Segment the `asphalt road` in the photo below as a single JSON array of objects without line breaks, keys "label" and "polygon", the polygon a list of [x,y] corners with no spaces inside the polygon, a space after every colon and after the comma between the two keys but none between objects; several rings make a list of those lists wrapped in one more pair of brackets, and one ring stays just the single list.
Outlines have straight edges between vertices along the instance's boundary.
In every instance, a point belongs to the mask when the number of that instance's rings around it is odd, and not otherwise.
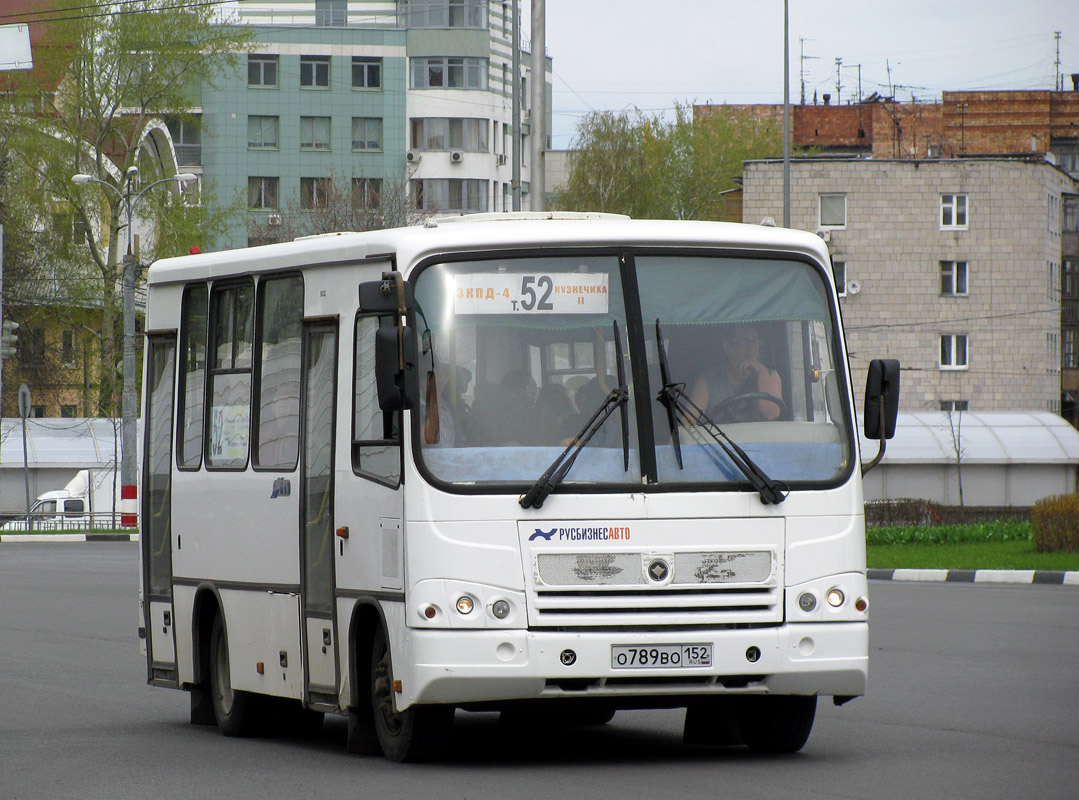
[{"label": "asphalt road", "polygon": [[136,544],[1,544],[0,549],[0,800],[97,800],[199,798],[543,798],[886,798],[1079,798],[1079,587],[872,583],[871,694],[840,709],[822,701],[813,735],[800,755],[778,758],[752,756],[743,749],[692,748],[681,745],[682,711],[622,712],[605,728],[507,735],[493,715],[458,714],[453,756],[446,764],[410,766],[344,754],[344,722],[330,717],[320,735],[306,739],[235,740],[187,724],[187,694],[148,687],[137,643]]}]

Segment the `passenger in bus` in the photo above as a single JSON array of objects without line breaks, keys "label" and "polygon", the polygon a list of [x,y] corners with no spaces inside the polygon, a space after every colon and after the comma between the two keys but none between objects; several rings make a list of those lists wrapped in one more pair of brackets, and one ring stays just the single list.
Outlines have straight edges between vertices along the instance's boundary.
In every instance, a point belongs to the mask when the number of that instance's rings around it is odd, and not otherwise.
[{"label": "passenger in bus", "polygon": [[538,390],[535,382],[529,373],[524,371],[511,371],[503,376],[498,385],[486,384],[477,388],[470,422],[476,445],[504,445],[523,444],[532,440],[534,406]]},{"label": "passenger in bus", "polygon": [[722,355],[718,370],[702,374],[696,382],[691,393],[691,401],[710,417],[719,421],[745,422],[777,419],[782,412],[781,405],[764,398],[736,400],[741,395],[762,393],[782,398],[783,383],[780,375],[762,363],[760,331],[755,323],[721,325],[719,339]]},{"label": "passenger in bus", "polygon": [[[425,392],[421,418],[424,420],[424,439],[426,444],[445,447],[456,446],[464,446],[469,443],[470,415],[470,407],[462,396],[471,381],[471,371],[461,366],[453,368],[445,364],[437,364],[435,372],[437,376],[437,393]],[[437,427],[433,422],[428,411],[429,402],[437,405]]]},{"label": "passenger in bus", "polygon": [[533,443],[538,445],[553,446],[561,444],[576,433],[569,419],[575,416],[577,411],[565,385],[561,383],[552,383],[544,386],[539,390],[535,406],[533,433]]}]

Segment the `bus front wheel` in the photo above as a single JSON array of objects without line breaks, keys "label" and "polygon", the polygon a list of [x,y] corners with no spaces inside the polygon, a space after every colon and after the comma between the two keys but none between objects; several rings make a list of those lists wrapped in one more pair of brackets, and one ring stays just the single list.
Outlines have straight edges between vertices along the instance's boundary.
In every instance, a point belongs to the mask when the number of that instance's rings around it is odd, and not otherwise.
[{"label": "bus front wheel", "polygon": [[746,745],[755,752],[778,754],[797,752],[806,744],[814,723],[817,700],[815,696],[762,695],[764,696],[740,697],[735,710],[738,728]]},{"label": "bus front wheel", "polygon": [[378,741],[386,758],[397,763],[436,760],[446,749],[452,732],[453,706],[415,706],[400,712],[395,707],[392,668],[388,641],[383,629],[378,627],[373,641],[370,677],[371,704]]},{"label": "bus front wheel", "polygon": [[255,705],[253,698],[246,692],[234,690],[231,684],[227,636],[220,614],[215,617],[212,628],[210,643],[210,692],[214,715],[219,728],[225,736],[249,736],[254,727]]}]

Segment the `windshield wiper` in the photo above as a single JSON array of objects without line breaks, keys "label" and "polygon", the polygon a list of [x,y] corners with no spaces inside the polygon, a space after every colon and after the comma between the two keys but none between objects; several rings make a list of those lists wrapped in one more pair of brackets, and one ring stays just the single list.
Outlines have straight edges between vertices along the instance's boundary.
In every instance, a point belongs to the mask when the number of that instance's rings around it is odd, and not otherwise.
[{"label": "windshield wiper", "polygon": [[621,409],[622,439],[624,462],[624,470],[628,470],[629,458],[628,431],[626,415],[629,393],[626,383],[617,320],[614,326],[618,378],[619,384],[606,395],[601,404],[573,440],[518,501],[523,508],[540,508],[546,499],[562,481],[574,464],[578,455],[617,408]]},{"label": "windshield wiper", "polygon": [[732,463],[740,470],[760,496],[761,502],[765,504],[777,504],[783,502],[789,493],[789,487],[784,483],[773,479],[751,459],[745,451],[720,428],[718,424],[693,402],[684,390],[685,384],[671,382],[659,320],[656,319],[656,332],[663,386],[657,398],[666,408],[679,469],[684,468],[677,428],[679,421],[688,426],[696,425],[704,429],[724,452]]}]

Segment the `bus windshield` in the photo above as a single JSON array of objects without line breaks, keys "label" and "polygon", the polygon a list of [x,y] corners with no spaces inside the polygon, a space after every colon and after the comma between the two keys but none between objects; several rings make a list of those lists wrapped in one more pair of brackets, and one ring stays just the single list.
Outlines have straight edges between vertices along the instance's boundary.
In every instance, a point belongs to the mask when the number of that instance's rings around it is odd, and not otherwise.
[{"label": "bus windshield", "polygon": [[417,459],[430,478],[450,489],[469,487],[486,491],[517,491],[533,484],[565,449],[586,440],[560,481],[564,491],[641,486],[745,489],[747,477],[715,430],[737,443],[767,477],[793,487],[836,483],[848,475],[853,454],[845,377],[840,368],[829,289],[822,273],[808,262],[788,258],[642,252],[472,259],[430,264],[415,277],[416,324],[421,344],[421,404],[414,428]]}]

